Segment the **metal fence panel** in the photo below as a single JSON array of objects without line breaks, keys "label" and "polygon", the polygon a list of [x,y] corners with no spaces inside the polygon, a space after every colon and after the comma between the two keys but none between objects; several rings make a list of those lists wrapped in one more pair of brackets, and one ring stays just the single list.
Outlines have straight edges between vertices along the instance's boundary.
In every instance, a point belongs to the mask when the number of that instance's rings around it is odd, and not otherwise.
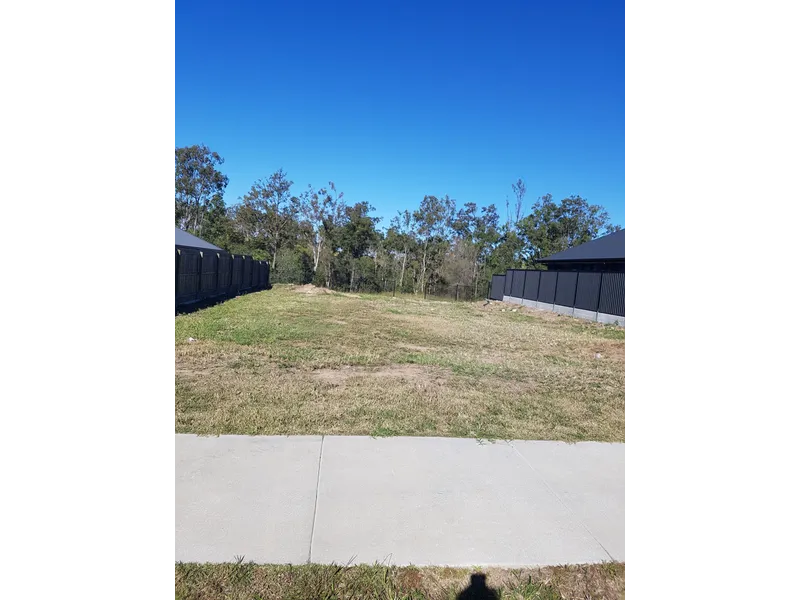
[{"label": "metal fence panel", "polygon": [[564,271],[559,273],[555,297],[555,304],[560,306],[573,307],[574,303],[578,274],[577,272]]},{"label": "metal fence panel", "polygon": [[526,271],[524,270],[514,270],[514,274],[511,291],[511,296],[515,298],[522,298],[525,281]]},{"label": "metal fence panel", "polygon": [[541,274],[540,281],[538,302],[549,304],[554,303],[555,299],[556,284],[558,276],[558,272],[552,271],[543,271]]},{"label": "metal fence panel", "polygon": [[241,283],[240,290],[244,291],[250,289],[252,286],[252,271],[253,261],[251,256],[244,255],[243,258],[243,265]]},{"label": "metal fence panel", "polygon": [[178,270],[176,292],[176,304],[183,304],[189,303],[199,299],[200,279],[200,255],[199,251],[188,249],[179,249]]},{"label": "metal fence panel", "polygon": [[261,261],[254,260],[252,270],[252,288],[257,289],[261,288],[260,287]]},{"label": "metal fence panel", "polygon": [[505,296],[510,296],[514,270],[510,269],[506,271],[504,283],[504,292],[503,292]]},{"label": "metal fence panel", "polygon": [[625,317],[625,303],[624,299],[625,277],[625,273],[603,273],[602,278],[598,312]]},{"label": "metal fence panel", "polygon": [[232,277],[230,293],[233,295],[237,294],[241,288],[244,259],[244,255],[232,255]]},{"label": "metal fence panel", "polygon": [[202,260],[201,265],[200,298],[203,299],[216,296],[218,292],[218,257],[216,252],[212,251],[201,251]]},{"label": "metal fence panel", "polygon": [[538,290],[541,271],[536,270],[527,271],[523,293],[523,298],[528,300],[535,301],[538,299]]},{"label": "metal fence panel", "polygon": [[495,300],[501,300],[503,299],[505,283],[505,275],[492,275],[491,286],[490,299]]},{"label": "metal fence panel", "polygon": [[232,274],[231,269],[232,263],[230,254],[226,252],[220,252],[218,255],[218,295],[228,295],[230,288]]},{"label": "metal fence panel", "polygon": [[224,251],[214,251],[175,246],[175,300],[176,310],[181,306],[204,300],[218,299],[228,296],[234,296],[241,291],[264,289],[269,286],[269,265],[267,261],[256,261],[250,256],[232,255]]},{"label": "metal fence panel", "polygon": [[600,294],[600,285],[602,274],[595,272],[580,272],[578,275],[575,308],[591,311],[597,311]]},{"label": "metal fence panel", "polygon": [[265,287],[264,279],[265,271],[265,261],[258,261],[258,270],[257,287],[261,288]]}]

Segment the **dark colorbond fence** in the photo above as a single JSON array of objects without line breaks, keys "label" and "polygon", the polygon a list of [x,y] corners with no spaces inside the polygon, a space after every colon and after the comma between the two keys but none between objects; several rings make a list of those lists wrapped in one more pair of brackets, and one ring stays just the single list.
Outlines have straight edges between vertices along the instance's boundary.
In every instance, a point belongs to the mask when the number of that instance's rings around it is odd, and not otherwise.
[{"label": "dark colorbond fence", "polygon": [[504,275],[493,275],[490,289],[490,300],[506,300],[567,313],[578,317],[607,322],[613,322],[615,317],[623,317],[619,320],[624,325],[625,307],[625,273],[521,270],[511,269]]},{"label": "dark colorbond fence", "polygon": [[175,247],[175,309],[199,302],[222,300],[246,292],[269,288],[269,263],[265,261],[255,261],[251,256],[233,255],[223,251],[207,250],[185,247]]}]

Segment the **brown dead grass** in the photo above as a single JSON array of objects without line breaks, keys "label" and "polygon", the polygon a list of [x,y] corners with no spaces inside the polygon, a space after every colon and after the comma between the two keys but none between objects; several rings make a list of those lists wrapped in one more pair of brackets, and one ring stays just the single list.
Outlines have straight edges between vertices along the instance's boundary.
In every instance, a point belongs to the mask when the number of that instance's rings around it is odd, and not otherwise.
[{"label": "brown dead grass", "polygon": [[341,385],[346,383],[354,377],[361,377],[381,379],[388,378],[393,379],[397,378],[419,384],[435,381],[442,381],[443,377],[441,369],[426,368],[415,365],[389,365],[377,368],[357,367],[347,365],[339,368],[317,369],[310,374],[318,380],[333,385]]},{"label": "brown dead grass", "polygon": [[306,285],[291,286],[291,290],[295,292],[310,295],[316,295],[333,294],[334,292],[327,288],[314,286],[313,284],[304,284]]},{"label": "brown dead grass", "polygon": [[350,298],[339,294],[297,294],[294,287],[277,286],[272,290],[248,295],[176,319],[176,431],[198,433],[400,435],[428,435],[493,438],[624,441],[624,331],[538,311],[501,312],[496,304],[431,302],[381,297]]},{"label": "brown dead grass", "polygon": [[[460,568],[369,565],[344,566],[311,564],[294,566],[288,565],[255,565],[251,563],[221,564],[190,564],[178,563],[175,567],[175,600],[242,600],[256,598],[264,600],[295,600],[317,598],[336,599],[453,600],[469,587],[472,571]],[[486,577],[486,585],[504,598],[527,600],[623,600],[625,592],[625,563],[604,563],[600,564],[518,569],[503,569],[491,568],[482,572]]]}]

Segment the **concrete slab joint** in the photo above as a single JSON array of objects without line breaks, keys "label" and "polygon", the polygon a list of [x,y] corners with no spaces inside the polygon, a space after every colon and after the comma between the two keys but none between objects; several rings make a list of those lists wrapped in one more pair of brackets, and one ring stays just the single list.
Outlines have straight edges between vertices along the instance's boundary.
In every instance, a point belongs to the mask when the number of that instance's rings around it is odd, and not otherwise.
[{"label": "concrete slab joint", "polygon": [[575,307],[573,315],[574,317],[597,322],[597,311],[592,311],[576,308]]},{"label": "concrete slab joint", "polygon": [[553,311],[559,314],[565,314],[563,315],[573,316],[574,308],[572,307],[557,305],[553,304]]},{"label": "concrete slab joint", "polygon": [[599,312],[597,314],[597,321],[601,323],[615,325],[615,324],[621,327],[625,327],[625,320],[624,316],[612,315]]},{"label": "concrete slab joint", "polygon": [[472,439],[438,438],[379,438],[339,436],[260,437],[224,436],[213,438],[176,435],[176,560],[196,562],[231,562],[237,555],[259,563],[334,563],[386,561],[395,564],[514,567],[624,560],[624,444],[514,441],[481,444]]}]

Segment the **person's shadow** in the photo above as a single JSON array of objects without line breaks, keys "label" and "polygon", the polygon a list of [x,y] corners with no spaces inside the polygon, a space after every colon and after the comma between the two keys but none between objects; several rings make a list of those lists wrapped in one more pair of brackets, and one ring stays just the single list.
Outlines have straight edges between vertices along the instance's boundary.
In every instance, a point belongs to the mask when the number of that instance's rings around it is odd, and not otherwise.
[{"label": "person's shadow", "polygon": [[499,600],[499,596],[495,589],[489,588],[486,584],[486,575],[481,573],[474,573],[471,577],[471,584],[458,595],[457,600]]}]

